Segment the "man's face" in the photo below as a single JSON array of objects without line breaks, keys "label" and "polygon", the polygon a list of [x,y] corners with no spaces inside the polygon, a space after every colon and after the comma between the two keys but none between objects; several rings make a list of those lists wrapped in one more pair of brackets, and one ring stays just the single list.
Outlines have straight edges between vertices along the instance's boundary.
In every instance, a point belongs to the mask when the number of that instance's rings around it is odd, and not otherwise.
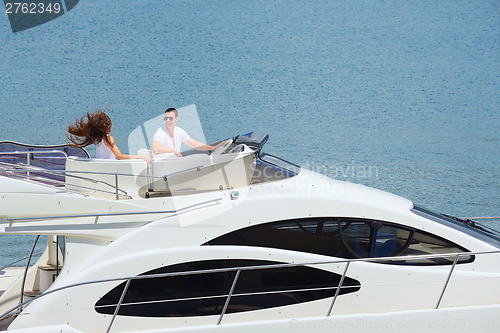
[{"label": "man's face", "polygon": [[178,118],[175,114],[174,112],[166,112],[164,115],[164,119],[166,127],[167,128],[174,128],[178,120]]}]

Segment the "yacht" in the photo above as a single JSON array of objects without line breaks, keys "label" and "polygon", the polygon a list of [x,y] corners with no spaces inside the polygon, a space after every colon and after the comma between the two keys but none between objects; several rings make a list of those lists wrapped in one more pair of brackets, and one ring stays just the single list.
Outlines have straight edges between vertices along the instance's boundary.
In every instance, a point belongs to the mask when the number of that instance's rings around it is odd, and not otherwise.
[{"label": "yacht", "polygon": [[[184,157],[157,154],[149,164],[143,160],[107,160],[90,158],[85,150],[64,146],[28,146],[11,142],[0,142],[0,235],[31,235],[48,243],[37,258],[34,246],[25,264],[3,289],[0,298],[0,328],[17,333],[34,332],[293,332],[341,331],[345,332],[410,331],[496,332],[500,322],[500,237],[474,221],[435,213],[399,196],[357,184],[332,179],[266,153],[262,149],[269,136],[263,133],[252,132],[230,139],[214,152],[187,152]],[[152,154],[147,149],[141,149],[138,154]]]}]

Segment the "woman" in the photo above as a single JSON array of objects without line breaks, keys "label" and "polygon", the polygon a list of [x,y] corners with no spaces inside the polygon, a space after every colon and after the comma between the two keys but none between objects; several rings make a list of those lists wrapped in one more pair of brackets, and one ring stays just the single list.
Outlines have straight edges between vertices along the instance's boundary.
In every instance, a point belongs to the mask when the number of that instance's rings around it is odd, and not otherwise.
[{"label": "woman", "polygon": [[69,125],[67,138],[71,141],[73,146],[82,148],[92,144],[96,144],[96,158],[111,159],[142,159],[151,164],[151,160],[148,156],[130,155],[121,153],[116,144],[114,139],[110,134],[112,123],[110,117],[103,111],[99,110],[95,113],[88,113],[73,124]]}]

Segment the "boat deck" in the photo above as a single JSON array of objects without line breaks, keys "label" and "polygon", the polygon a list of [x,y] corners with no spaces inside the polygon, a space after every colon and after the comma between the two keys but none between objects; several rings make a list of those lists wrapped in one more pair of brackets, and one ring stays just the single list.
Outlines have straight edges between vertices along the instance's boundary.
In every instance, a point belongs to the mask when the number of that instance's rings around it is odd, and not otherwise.
[{"label": "boat deck", "polygon": [[20,276],[23,274],[25,267],[11,267],[0,270],[0,297],[6,289]]}]

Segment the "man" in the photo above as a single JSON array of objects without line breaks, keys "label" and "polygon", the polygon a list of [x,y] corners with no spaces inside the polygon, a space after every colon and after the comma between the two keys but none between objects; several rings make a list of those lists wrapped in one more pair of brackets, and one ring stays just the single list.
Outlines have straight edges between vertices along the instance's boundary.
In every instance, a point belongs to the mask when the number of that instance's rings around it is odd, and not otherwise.
[{"label": "man", "polygon": [[152,149],[155,154],[166,153],[173,153],[180,158],[182,155],[180,151],[182,141],[183,142],[192,148],[203,151],[214,150],[221,146],[224,142],[219,143],[217,146],[212,146],[204,144],[193,139],[181,128],[176,126],[178,119],[178,111],[174,108],[168,108],[164,113],[165,126],[160,127],[154,134],[153,139]]}]

